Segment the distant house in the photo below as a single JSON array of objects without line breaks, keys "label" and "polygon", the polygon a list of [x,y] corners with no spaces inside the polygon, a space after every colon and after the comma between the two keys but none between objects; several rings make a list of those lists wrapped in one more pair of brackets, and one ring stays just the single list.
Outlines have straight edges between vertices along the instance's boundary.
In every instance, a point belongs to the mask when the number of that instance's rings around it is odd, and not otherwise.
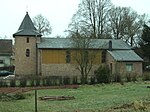
[{"label": "distant house", "polygon": [[0,67],[7,67],[12,65],[11,57],[12,55],[12,40],[2,39],[0,39]]},{"label": "distant house", "polygon": [[[27,12],[17,32],[12,35],[15,39],[15,72],[16,76],[35,75],[35,74],[45,76],[63,76],[80,75],[80,73],[76,68],[76,64],[73,58],[75,49],[72,44],[72,40],[68,38],[43,38],[41,34],[37,32],[28,14]],[[94,64],[93,68],[90,73],[90,75],[93,75],[95,70],[97,69],[99,65],[104,64],[108,64],[111,70],[112,74],[118,73],[122,74],[131,73],[135,73],[141,75],[142,73],[142,62],[143,60],[134,52],[130,46],[126,44],[123,40],[117,39],[118,40],[112,39],[92,39],[91,41],[94,46],[88,49],[97,52],[95,59],[96,60]]]}]

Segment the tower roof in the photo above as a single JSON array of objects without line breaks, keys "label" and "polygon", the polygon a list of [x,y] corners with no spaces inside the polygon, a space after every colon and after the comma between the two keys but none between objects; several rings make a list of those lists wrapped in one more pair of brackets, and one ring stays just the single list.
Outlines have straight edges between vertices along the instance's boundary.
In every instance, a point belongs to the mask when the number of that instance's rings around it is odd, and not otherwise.
[{"label": "tower roof", "polygon": [[34,25],[27,11],[26,14],[17,32],[13,34],[13,37],[18,36],[38,36],[36,37],[42,36],[36,29],[34,26]]}]

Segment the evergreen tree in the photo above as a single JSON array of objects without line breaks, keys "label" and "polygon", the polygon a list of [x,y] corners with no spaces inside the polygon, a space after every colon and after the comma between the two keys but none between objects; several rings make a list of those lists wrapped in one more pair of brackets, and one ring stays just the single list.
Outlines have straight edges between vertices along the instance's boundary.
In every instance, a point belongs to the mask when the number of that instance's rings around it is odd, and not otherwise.
[{"label": "evergreen tree", "polygon": [[149,26],[145,24],[143,27],[142,40],[140,44],[141,44],[141,48],[143,52],[143,55],[149,59],[150,62],[150,27]]}]

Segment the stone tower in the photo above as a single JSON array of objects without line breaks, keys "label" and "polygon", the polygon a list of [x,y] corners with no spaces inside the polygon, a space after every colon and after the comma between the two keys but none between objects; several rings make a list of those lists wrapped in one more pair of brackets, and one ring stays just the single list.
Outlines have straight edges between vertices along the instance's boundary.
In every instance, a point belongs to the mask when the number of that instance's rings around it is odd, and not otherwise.
[{"label": "stone tower", "polygon": [[17,32],[13,34],[13,36],[15,39],[15,75],[21,77],[19,76],[32,75],[36,75],[37,73],[37,67],[38,69],[37,60],[37,43],[39,40],[41,36],[40,32],[39,34],[38,32],[34,26],[32,21],[27,12]]}]

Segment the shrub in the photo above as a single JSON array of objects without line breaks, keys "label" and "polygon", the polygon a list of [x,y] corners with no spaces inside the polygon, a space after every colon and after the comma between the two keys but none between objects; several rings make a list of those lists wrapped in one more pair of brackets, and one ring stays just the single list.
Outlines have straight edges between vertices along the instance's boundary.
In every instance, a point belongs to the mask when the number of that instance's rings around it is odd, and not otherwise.
[{"label": "shrub", "polygon": [[0,80],[0,87],[8,87],[7,82],[3,80]]},{"label": "shrub", "polygon": [[46,78],[43,78],[42,81],[42,85],[45,86],[46,86]]},{"label": "shrub", "polygon": [[31,78],[29,82],[31,83],[29,85],[32,87],[36,85],[34,83],[35,81],[32,77],[32,80]]},{"label": "shrub", "polygon": [[78,84],[78,77],[77,76],[73,76],[73,80],[72,83],[74,84]]},{"label": "shrub", "polygon": [[35,84],[36,86],[40,86],[41,79],[40,78],[36,78],[35,80]]},{"label": "shrub", "polygon": [[96,83],[96,78],[91,76],[90,79],[90,83],[91,85]]},{"label": "shrub", "polygon": [[25,99],[25,95],[20,93],[18,93],[14,95],[13,98],[15,100],[20,100]]},{"label": "shrub", "polygon": [[71,84],[71,81],[69,77],[67,76],[66,75],[63,79],[64,86],[65,85],[67,85]]},{"label": "shrub", "polygon": [[145,72],[143,75],[143,79],[142,77],[143,81],[150,81],[150,73],[149,72]]},{"label": "shrub", "polygon": [[4,81],[0,80],[0,87],[3,87],[3,82]]},{"label": "shrub", "polygon": [[108,65],[103,65],[99,66],[99,68],[97,70],[96,69],[94,73],[96,77],[98,83],[110,83],[111,79],[110,71]]},{"label": "shrub", "polygon": [[137,81],[137,74],[135,72],[132,76],[132,80],[133,82]]},{"label": "shrub", "polygon": [[46,86],[51,86],[52,84],[52,77],[47,77],[45,81],[46,81]]},{"label": "shrub", "polygon": [[9,95],[4,93],[1,93],[0,96],[0,101],[4,102],[7,101],[11,101],[12,100],[12,96]]},{"label": "shrub", "polygon": [[11,94],[1,93],[0,96],[0,101],[4,101],[2,102],[6,101],[4,102],[16,100],[21,100],[26,98],[25,95],[25,94],[18,93],[16,94]]},{"label": "shrub", "polygon": [[57,81],[59,78],[59,76],[53,76],[51,82],[53,86],[56,86],[57,85]]},{"label": "shrub", "polygon": [[131,82],[131,75],[132,74],[128,73],[126,75],[127,82]]},{"label": "shrub", "polygon": [[13,79],[11,80],[10,81],[10,87],[15,87],[16,85],[16,81],[17,80]]},{"label": "shrub", "polygon": [[58,77],[59,85],[63,85],[63,79],[60,75],[60,77]]},{"label": "shrub", "polygon": [[27,83],[27,79],[23,78],[25,79],[20,79],[20,87],[26,87]]},{"label": "shrub", "polygon": [[122,82],[122,79],[121,74],[117,73],[115,73],[114,76],[114,82]]}]

